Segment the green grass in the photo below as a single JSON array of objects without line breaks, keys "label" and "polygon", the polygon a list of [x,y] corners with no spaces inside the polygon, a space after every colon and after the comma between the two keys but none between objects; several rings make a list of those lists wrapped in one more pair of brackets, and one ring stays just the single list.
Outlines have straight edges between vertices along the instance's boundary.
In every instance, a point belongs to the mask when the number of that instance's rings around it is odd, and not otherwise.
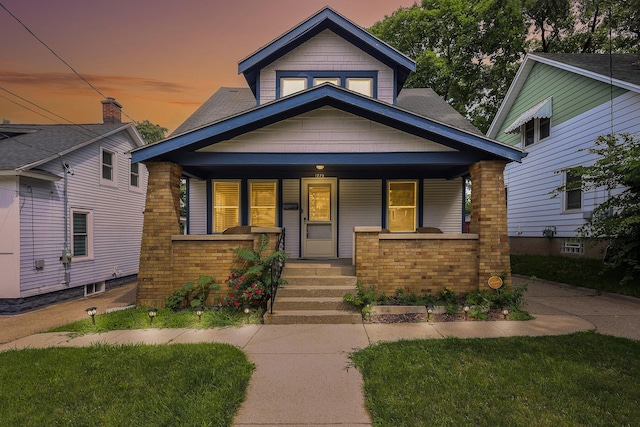
[{"label": "green grass", "polygon": [[3,426],[156,426],[160,425],[201,426],[230,426],[234,415],[244,398],[246,388],[254,366],[239,349],[227,344],[190,344],[163,346],[97,346],[81,348],[61,348],[14,350],[0,353],[0,412]]},{"label": "green grass", "polygon": [[[239,326],[250,323],[260,323],[260,314],[253,311],[249,317],[237,310],[223,308],[217,311],[207,308],[204,313],[200,322],[193,310],[184,310],[176,312],[168,309],[158,309],[158,313],[152,324],[152,328],[188,328],[201,329],[228,326]],[[52,329],[48,332],[64,332],[87,333],[104,332],[113,330],[144,329],[150,327],[150,320],[148,316],[148,308],[144,307],[130,309],[96,315],[94,326],[89,317],[85,319]]]},{"label": "green grass", "polygon": [[562,336],[485,339],[457,339],[406,341],[378,344],[354,353],[351,357],[354,365],[363,373],[366,401],[376,426],[490,426],[610,426],[637,425],[640,414],[640,342],[588,332]]},{"label": "green grass", "polygon": [[595,259],[572,257],[548,256],[518,255],[511,255],[511,262],[512,273],[528,276],[533,276],[542,279],[604,291],[640,297],[640,278],[625,285],[619,284],[624,275],[620,270],[606,270],[600,259]]}]

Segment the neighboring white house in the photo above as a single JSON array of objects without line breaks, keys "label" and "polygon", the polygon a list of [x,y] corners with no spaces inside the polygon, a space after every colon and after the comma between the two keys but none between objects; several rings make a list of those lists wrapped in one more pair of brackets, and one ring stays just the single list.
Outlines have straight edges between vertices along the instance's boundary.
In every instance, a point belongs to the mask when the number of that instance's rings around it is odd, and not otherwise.
[{"label": "neighboring white house", "polygon": [[55,302],[84,296],[135,280],[138,269],[145,197],[148,175],[143,164],[131,165],[129,151],[144,144],[133,123],[120,123],[120,105],[111,98],[103,102],[104,124],[67,125],[0,124],[0,314],[17,313]]},{"label": "neighboring white house", "polygon": [[576,230],[587,221],[595,207],[607,199],[608,193],[602,189],[585,192],[574,190],[552,199],[550,192],[572,179],[580,179],[562,171],[568,168],[593,164],[597,158],[586,151],[600,135],[630,133],[638,136],[640,129],[640,55],[556,54],[529,54],[520,68],[487,134],[502,142],[523,148],[528,154],[521,163],[510,163],[505,170],[505,182],[507,197],[508,227],[512,254],[571,254],[599,256],[599,251],[575,236]]}]

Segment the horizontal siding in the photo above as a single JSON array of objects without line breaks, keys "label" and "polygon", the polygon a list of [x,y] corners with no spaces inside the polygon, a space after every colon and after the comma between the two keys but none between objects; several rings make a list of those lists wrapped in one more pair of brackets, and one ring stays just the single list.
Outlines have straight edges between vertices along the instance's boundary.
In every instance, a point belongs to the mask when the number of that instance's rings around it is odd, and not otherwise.
[{"label": "horizontal siding", "polygon": [[339,244],[338,249],[340,258],[351,258],[353,255],[353,242],[354,228],[358,226],[381,226],[382,220],[382,180],[339,180]]},{"label": "horizontal siding", "polygon": [[19,297],[20,242],[20,232],[19,225],[20,205],[21,199],[18,192],[18,178],[13,177],[0,177],[0,298],[14,298]]},{"label": "horizontal siding", "polygon": [[202,234],[207,234],[207,220],[206,203],[207,199],[206,194],[206,181],[194,179],[189,179],[189,198],[188,202],[189,216],[189,228],[188,232],[195,235]]},{"label": "horizontal siding", "polygon": [[462,216],[463,196],[462,178],[451,180],[424,180],[424,204],[423,227],[437,227],[445,233],[461,233],[463,220]]},{"label": "horizontal siding", "polygon": [[301,71],[365,71],[378,70],[378,99],[389,103],[393,103],[394,74],[392,69],[360,49],[329,30],[325,30],[278,59],[260,71],[260,100],[261,104],[275,100],[276,94],[276,71],[288,70]]},{"label": "horizontal siding", "polygon": [[[65,156],[64,160],[74,172],[68,175],[69,208],[88,210],[93,213],[93,246],[94,258],[90,260],[75,259],[71,265],[71,287],[138,273],[139,257],[146,189],[148,174],[144,165],[140,164],[140,186],[137,190],[129,187],[129,156],[125,154],[135,147],[129,136],[123,132],[101,141],[79,149]],[[25,204],[21,213],[21,295],[26,296],[59,290],[64,279],[64,270],[59,258],[64,248],[64,180],[48,183],[21,178],[20,193],[26,195]],[[116,152],[115,186],[100,184],[100,159],[101,147]],[[56,160],[46,164],[41,168],[62,176],[60,161]],[[41,271],[33,271],[33,259],[45,259],[45,268]]]},{"label": "horizontal siding", "polygon": [[[282,213],[283,226],[285,229],[285,251],[289,254],[291,258],[298,258],[300,251],[300,210],[287,210]],[[282,203],[297,203],[300,209],[302,206],[300,196],[300,181],[296,179],[284,179],[282,185]]]},{"label": "horizontal siding", "polygon": [[[552,126],[557,126],[575,117],[595,108],[611,99],[612,89],[610,85],[548,65],[540,63],[536,63],[496,137],[499,141],[510,144],[520,144],[520,134],[505,134],[504,130],[514,122],[522,113],[548,97],[553,96],[553,109]],[[623,89],[613,87],[613,96],[618,97],[627,91]]]},{"label": "horizontal siding", "polygon": [[339,153],[378,152],[454,151],[453,149],[360,117],[331,107],[323,107],[316,110],[285,120],[228,140],[204,148],[199,151],[224,152],[310,153],[323,152]]},{"label": "horizontal siding", "polygon": [[505,168],[505,184],[508,188],[508,223],[510,236],[539,237],[546,226],[555,226],[559,237],[571,237],[575,235],[575,230],[585,223],[583,212],[590,212],[608,196],[603,189],[598,189],[583,193],[583,209],[579,212],[563,212],[563,197],[550,198],[552,191],[562,185],[562,174],[556,172],[569,167],[594,164],[595,156],[582,149],[592,147],[596,137],[612,132],[617,133],[640,133],[640,94],[628,92],[614,100],[613,117],[612,123],[610,104],[606,103],[577,116],[553,128],[551,136],[543,141],[527,147],[528,155],[521,164],[511,163]]}]

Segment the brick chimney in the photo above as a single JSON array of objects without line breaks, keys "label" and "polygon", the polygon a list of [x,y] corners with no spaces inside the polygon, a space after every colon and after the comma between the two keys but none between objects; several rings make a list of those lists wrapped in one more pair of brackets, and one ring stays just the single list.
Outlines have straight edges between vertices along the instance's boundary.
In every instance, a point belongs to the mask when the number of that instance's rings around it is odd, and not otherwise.
[{"label": "brick chimney", "polygon": [[122,105],[115,101],[115,98],[109,97],[105,100],[101,101],[103,108],[103,124],[112,124],[121,123],[121,111]]}]

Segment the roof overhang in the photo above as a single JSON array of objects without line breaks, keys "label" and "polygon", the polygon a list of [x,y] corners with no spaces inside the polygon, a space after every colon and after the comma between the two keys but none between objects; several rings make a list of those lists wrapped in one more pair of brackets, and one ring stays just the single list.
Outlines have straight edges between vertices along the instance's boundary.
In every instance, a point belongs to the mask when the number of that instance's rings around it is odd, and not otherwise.
[{"label": "roof overhang", "polygon": [[528,122],[533,119],[540,118],[552,118],[552,97],[548,97],[548,98],[542,101],[522,114],[512,123],[505,129],[504,133],[518,133],[522,125]]},{"label": "roof overhang", "polygon": [[[393,105],[370,98],[330,84],[323,84],[255,108],[248,111],[174,137],[132,151],[132,162],[159,161],[169,161],[182,165],[188,175],[202,176],[225,169],[237,169],[241,166],[266,167],[273,166],[286,166],[294,168],[298,166],[321,164],[361,167],[397,168],[403,166],[420,168],[429,165],[467,166],[479,160],[501,159],[507,161],[521,161],[525,154],[518,148],[503,144],[480,135],[470,133],[401,109]],[[230,153],[196,152],[200,149],[325,106],[329,106],[440,144],[453,149],[445,152],[397,153],[298,153],[294,154],[272,153]]]},{"label": "roof overhang", "polygon": [[42,170],[0,170],[0,176],[16,176],[27,177],[31,178],[46,181],[53,182],[60,181],[61,177],[52,173]]},{"label": "roof overhang", "polygon": [[257,89],[260,70],[277,59],[299,46],[324,30],[328,29],[382,62],[394,70],[396,78],[397,95],[411,72],[416,70],[416,65],[414,61],[354,23],[327,7],[323,9],[305,21],[246,58],[240,61],[238,65],[238,74],[244,74],[247,83],[257,98]]}]

